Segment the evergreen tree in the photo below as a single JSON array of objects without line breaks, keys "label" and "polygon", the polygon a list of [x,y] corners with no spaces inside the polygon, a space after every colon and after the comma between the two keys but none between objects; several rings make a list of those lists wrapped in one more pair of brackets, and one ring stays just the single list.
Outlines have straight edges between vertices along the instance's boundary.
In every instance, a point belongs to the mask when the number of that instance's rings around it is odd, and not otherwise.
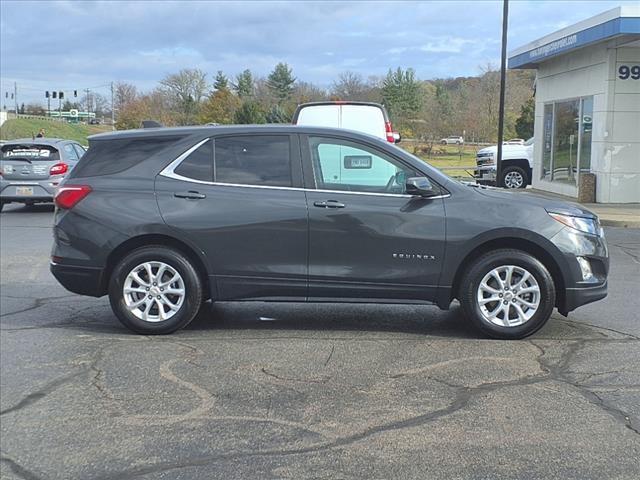
[{"label": "evergreen tree", "polygon": [[234,85],[234,89],[240,98],[245,98],[253,96],[254,87],[254,83],[251,71],[248,68],[241,73],[236,76],[236,82]]},{"label": "evergreen tree", "polygon": [[258,103],[254,101],[245,101],[236,112],[234,120],[236,124],[261,124],[265,123],[265,116]]},{"label": "evergreen tree", "polygon": [[213,87],[216,91],[224,90],[228,90],[229,88],[229,83],[228,79],[221,70],[219,70],[216,75]]},{"label": "evergreen tree", "polygon": [[535,101],[534,97],[530,97],[521,107],[519,118],[516,119],[515,124],[515,130],[518,137],[526,140],[533,136],[535,115]]},{"label": "evergreen tree", "polygon": [[290,98],[293,92],[296,79],[292,74],[292,69],[285,63],[282,62],[277,64],[273,71],[267,78],[267,85],[280,104]]},{"label": "evergreen tree", "polygon": [[384,103],[396,120],[405,120],[410,118],[419,112],[421,105],[421,98],[420,85],[415,76],[414,70],[410,68],[404,71],[399,67],[395,72],[390,69],[386,77],[383,82],[382,93]]},{"label": "evergreen tree", "polygon": [[280,105],[273,105],[267,113],[266,116],[266,123],[290,123],[291,120],[289,116]]}]

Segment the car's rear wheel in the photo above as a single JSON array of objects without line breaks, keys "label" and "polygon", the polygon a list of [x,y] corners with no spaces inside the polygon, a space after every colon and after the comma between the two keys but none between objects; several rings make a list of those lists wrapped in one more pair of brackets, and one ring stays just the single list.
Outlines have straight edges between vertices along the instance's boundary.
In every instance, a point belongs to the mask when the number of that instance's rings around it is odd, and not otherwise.
[{"label": "car's rear wheel", "polygon": [[198,273],[188,258],[178,251],[162,246],[148,246],[135,250],[118,262],[111,276],[109,286],[109,296],[112,309],[121,322],[127,327],[135,332],[145,334],[167,334],[184,327],[194,319],[202,304],[202,283]]},{"label": "car's rear wheel", "polygon": [[469,267],[462,279],[459,298],[465,316],[480,330],[491,337],[505,339],[517,339],[526,337],[536,332],[547,322],[554,308],[556,292],[552,277],[544,265],[533,256],[523,251],[507,249],[500,249],[483,255]]},{"label": "car's rear wheel", "polygon": [[515,166],[511,166],[504,169],[502,173],[502,178],[501,185],[508,189],[525,188],[527,185],[528,181],[526,172],[520,167]]}]

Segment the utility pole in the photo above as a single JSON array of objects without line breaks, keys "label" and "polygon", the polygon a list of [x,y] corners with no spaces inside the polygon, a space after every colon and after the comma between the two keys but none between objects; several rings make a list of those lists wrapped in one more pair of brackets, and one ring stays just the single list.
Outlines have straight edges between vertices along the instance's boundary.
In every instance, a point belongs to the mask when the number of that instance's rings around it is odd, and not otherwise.
[{"label": "utility pole", "polygon": [[61,106],[63,94],[64,93],[60,91],[59,93],[58,91],[58,98],[59,102],[58,111],[59,112],[58,117],[59,120],[62,121],[61,110]]},{"label": "utility pole", "polygon": [[17,82],[14,82],[14,93],[15,105],[15,109],[16,119],[18,116],[18,97]]},{"label": "utility pole", "polygon": [[501,59],[500,82],[499,110],[498,129],[497,159],[496,160],[496,185],[501,187],[502,179],[502,158],[504,127],[505,93],[506,71],[507,40],[508,18],[508,0],[503,0],[502,44]]},{"label": "utility pole", "polygon": [[114,94],[114,86],[113,82],[110,83],[111,99],[111,120],[112,130],[115,130],[115,123]]},{"label": "utility pole", "polygon": [[89,116],[90,110],[90,96],[89,98],[90,93],[90,89],[86,88],[88,89],[85,89],[86,97],[86,102],[87,120],[86,118],[87,126],[90,122],[90,114]]}]

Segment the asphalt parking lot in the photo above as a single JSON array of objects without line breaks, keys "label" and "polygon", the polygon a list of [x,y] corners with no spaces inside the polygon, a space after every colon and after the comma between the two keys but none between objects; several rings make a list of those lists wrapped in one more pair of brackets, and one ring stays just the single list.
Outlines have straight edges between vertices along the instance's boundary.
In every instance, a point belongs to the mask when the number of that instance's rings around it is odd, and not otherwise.
[{"label": "asphalt parking lot", "polygon": [[122,328],[110,311],[107,298],[95,299],[72,295],[57,284],[48,270],[52,208],[44,205],[29,209],[9,204],[0,216],[0,366],[0,477],[31,479],[263,479],[429,479],[640,478],[640,230],[607,228],[612,264],[609,298],[573,312],[567,320],[556,312],[545,328],[528,340],[508,342],[483,339],[465,324],[457,307],[445,313],[434,307],[398,306],[223,304],[199,316],[186,330],[166,337],[135,336]]}]

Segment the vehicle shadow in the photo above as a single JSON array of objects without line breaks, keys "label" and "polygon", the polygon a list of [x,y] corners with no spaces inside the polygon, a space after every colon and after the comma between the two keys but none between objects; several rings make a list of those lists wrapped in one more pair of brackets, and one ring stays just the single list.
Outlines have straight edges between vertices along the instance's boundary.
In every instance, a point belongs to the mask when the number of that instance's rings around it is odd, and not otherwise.
[{"label": "vehicle shadow", "polygon": [[55,209],[55,205],[52,203],[40,203],[32,205],[27,205],[15,203],[5,204],[1,214],[12,214],[35,213],[45,213],[49,212],[53,213]]},{"label": "vehicle shadow", "polygon": [[458,304],[454,303],[449,311],[442,311],[434,306],[363,304],[297,303],[240,302],[224,302],[206,306],[184,330],[186,332],[195,332],[219,330],[293,331],[318,332],[336,331],[341,332],[364,332],[409,334],[468,339],[485,338],[475,330],[463,316]]}]

